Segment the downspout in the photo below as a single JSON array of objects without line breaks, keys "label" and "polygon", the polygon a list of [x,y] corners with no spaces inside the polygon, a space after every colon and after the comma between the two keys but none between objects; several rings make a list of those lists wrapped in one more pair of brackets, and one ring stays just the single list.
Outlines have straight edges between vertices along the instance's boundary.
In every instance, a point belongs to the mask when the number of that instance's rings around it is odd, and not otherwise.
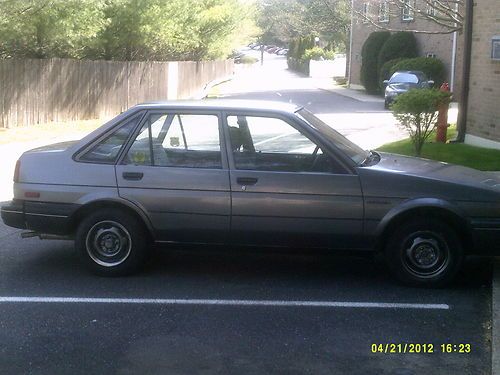
[{"label": "downspout", "polygon": [[[453,34],[452,49],[452,64],[451,68],[450,87],[450,91],[454,93],[455,85],[456,65],[457,49],[458,37],[458,33],[456,30]],[[459,5],[457,2],[455,9],[455,10],[458,14],[459,9]],[[455,23],[455,27],[458,27],[457,23]]]},{"label": "downspout", "polygon": [[462,81],[463,83],[462,92],[460,98],[460,109],[457,122],[457,135],[456,142],[464,142],[466,132],[469,96],[470,80],[472,43],[473,23],[473,0],[466,0],[466,19],[464,27],[464,46],[463,69]]},{"label": "downspout", "polygon": [[450,88],[451,92],[454,92],[455,86],[456,65],[457,45],[457,33],[456,31],[453,33],[452,58],[451,74],[450,81]]}]

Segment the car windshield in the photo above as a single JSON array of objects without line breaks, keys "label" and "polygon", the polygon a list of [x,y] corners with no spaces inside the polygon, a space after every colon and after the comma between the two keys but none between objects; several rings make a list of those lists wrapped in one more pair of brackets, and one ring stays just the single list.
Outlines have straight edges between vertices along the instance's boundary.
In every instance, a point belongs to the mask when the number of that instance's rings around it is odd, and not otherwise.
[{"label": "car windshield", "polygon": [[390,78],[390,83],[417,83],[419,82],[419,78],[414,74],[406,73],[396,73]]},{"label": "car windshield", "polygon": [[369,157],[369,153],[358,146],[333,129],[332,128],[306,109],[302,108],[296,112],[317,131],[323,136],[335,144],[335,146],[341,150],[351,158],[358,165],[364,162]]}]

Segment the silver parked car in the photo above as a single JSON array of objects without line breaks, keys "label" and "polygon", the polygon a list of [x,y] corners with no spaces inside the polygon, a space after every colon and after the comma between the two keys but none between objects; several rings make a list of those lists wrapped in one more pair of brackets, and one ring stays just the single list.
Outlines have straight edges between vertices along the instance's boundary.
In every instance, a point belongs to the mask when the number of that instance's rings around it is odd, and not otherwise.
[{"label": "silver parked car", "polygon": [[151,103],[134,106],[80,141],[47,146],[24,153],[17,164],[14,179],[14,200],[0,210],[2,218],[7,225],[28,230],[24,235],[45,238],[73,238],[84,261],[92,270],[105,275],[124,275],[137,270],[144,262],[153,243],[179,243],[307,247],[382,252],[395,275],[405,282],[420,285],[441,285],[451,280],[467,254],[500,254],[500,182],[484,172],[438,162],[389,154],[363,151],[305,109],[286,104],[216,100],[218,101]]}]

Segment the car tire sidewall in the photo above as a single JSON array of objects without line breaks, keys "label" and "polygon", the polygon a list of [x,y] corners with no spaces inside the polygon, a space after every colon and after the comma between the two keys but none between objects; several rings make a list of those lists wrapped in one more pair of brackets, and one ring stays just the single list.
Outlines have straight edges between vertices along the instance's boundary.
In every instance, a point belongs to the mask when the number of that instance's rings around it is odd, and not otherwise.
[{"label": "car tire sidewall", "polygon": [[[149,253],[150,242],[148,234],[142,222],[123,210],[115,209],[108,209],[95,212],[84,218],[78,227],[75,238],[75,247],[86,266],[94,273],[103,276],[122,276],[129,275],[138,271],[145,262]],[[87,250],[87,236],[92,227],[96,224],[104,221],[112,221],[118,223],[126,229],[131,239],[131,244],[130,253],[124,261],[115,266],[104,266],[97,263],[89,254]]]},{"label": "car tire sidewall", "polygon": [[[450,283],[459,270],[462,264],[464,256],[463,246],[455,230],[447,224],[441,221],[434,219],[417,219],[413,221],[406,222],[399,226],[389,239],[385,251],[385,256],[386,262],[389,268],[396,277],[405,284],[413,286],[432,287],[441,287]],[[413,234],[419,232],[430,232],[434,233],[444,241],[449,250],[448,257],[448,262],[444,268],[438,275],[425,278],[419,277],[408,271],[403,260],[405,250],[404,246],[405,240]]]}]

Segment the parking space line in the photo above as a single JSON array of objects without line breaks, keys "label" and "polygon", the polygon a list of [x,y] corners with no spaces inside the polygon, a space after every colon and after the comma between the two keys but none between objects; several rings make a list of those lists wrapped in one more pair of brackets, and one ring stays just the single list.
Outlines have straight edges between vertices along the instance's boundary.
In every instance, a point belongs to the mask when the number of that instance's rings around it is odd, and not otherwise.
[{"label": "parking space line", "polygon": [[258,306],[281,307],[315,307],[338,308],[365,308],[388,309],[415,309],[438,310],[449,310],[450,306],[446,304],[406,303],[353,302],[328,301],[268,300],[253,300],[197,299],[177,299],[133,298],[95,298],[73,297],[19,297],[21,296],[9,297],[0,297],[0,303],[83,303],[106,304],[141,304],[164,305],[211,305],[234,306]]}]

